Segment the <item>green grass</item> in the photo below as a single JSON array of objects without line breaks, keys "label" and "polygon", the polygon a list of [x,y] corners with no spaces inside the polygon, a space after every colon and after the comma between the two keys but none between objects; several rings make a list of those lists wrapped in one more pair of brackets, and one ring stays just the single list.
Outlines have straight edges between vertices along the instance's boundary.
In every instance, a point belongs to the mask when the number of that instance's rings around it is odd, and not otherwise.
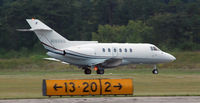
[{"label": "green grass", "polygon": [[45,72],[45,71],[20,72],[10,72],[12,71],[6,72],[1,72],[0,79],[0,99],[19,98],[48,98],[42,96],[42,80],[45,79],[83,79],[104,78],[133,78],[134,82],[134,96],[161,96],[182,95],[200,95],[200,70],[192,70],[192,71],[188,69],[183,70],[179,69],[160,69],[160,73],[159,75],[155,75],[151,74],[151,69],[138,69],[132,70],[128,69],[123,70],[117,69],[116,70],[112,69],[113,70],[107,70],[105,75],[101,76],[97,75],[84,75],[81,70],[67,71],[63,72],[49,71]]},{"label": "green grass", "polygon": [[[200,52],[175,52],[174,54],[177,59],[175,62],[163,64],[158,65],[160,74],[154,75],[151,73],[153,66],[149,65],[131,65],[120,67],[113,69],[109,69],[105,71],[106,74],[102,76],[98,75],[84,75],[82,70],[77,68],[76,67],[55,62],[51,62],[40,59],[45,56],[35,55],[27,57],[6,59],[0,59],[0,99],[23,98],[49,98],[42,96],[42,79],[82,79],[105,78],[133,78],[134,82],[134,96],[171,96],[178,95],[182,96],[183,95],[196,96],[196,95],[200,96]],[[94,72],[93,70],[93,74],[97,74]]]}]

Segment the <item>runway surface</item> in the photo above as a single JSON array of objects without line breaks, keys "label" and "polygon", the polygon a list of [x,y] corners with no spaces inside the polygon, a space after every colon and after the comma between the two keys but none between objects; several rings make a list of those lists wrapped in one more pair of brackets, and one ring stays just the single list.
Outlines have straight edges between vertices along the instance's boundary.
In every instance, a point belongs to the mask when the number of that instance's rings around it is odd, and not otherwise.
[{"label": "runway surface", "polygon": [[24,99],[6,100],[0,100],[0,103],[200,103],[200,96],[175,96],[173,97],[110,97],[88,98],[58,98],[40,99]]}]

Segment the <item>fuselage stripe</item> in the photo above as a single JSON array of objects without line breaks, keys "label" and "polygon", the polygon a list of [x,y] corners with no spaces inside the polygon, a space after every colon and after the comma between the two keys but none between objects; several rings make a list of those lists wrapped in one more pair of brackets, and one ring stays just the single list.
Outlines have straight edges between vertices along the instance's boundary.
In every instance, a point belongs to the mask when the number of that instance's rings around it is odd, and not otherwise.
[{"label": "fuselage stripe", "polygon": [[59,51],[64,51],[59,49],[58,49],[45,43],[43,42],[41,42],[42,44],[51,48]]}]

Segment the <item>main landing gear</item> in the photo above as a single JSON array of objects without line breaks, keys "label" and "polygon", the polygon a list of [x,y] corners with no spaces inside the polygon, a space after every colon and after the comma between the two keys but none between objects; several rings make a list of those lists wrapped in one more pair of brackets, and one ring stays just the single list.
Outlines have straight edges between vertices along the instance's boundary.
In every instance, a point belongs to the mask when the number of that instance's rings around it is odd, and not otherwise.
[{"label": "main landing gear", "polygon": [[104,70],[103,69],[101,70],[99,69],[95,72],[98,74],[104,74]]},{"label": "main landing gear", "polygon": [[103,68],[100,66],[95,66],[94,69],[95,69],[97,74],[104,74],[104,68]]},{"label": "main landing gear", "polygon": [[85,75],[86,74],[91,74],[91,69],[90,69],[87,67],[83,67]]},{"label": "main landing gear", "polygon": [[152,72],[154,74],[158,74],[158,70],[156,65],[154,65],[154,68]]},{"label": "main landing gear", "polygon": [[[104,74],[104,69],[103,68],[99,66],[95,66],[94,69],[95,69],[97,74]],[[84,67],[81,69],[84,69],[84,73],[87,74],[91,74],[91,70],[90,67]]]}]

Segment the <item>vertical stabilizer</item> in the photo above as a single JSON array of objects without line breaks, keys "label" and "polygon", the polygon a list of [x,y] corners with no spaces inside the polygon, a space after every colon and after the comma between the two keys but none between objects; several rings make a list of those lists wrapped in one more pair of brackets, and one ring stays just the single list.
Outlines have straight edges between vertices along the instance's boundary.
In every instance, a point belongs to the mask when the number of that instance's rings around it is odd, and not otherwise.
[{"label": "vertical stabilizer", "polygon": [[37,19],[26,19],[26,20],[30,26],[32,28],[30,29],[16,29],[19,31],[33,31],[37,36],[41,42],[42,44],[45,48],[46,49],[51,52],[62,54],[63,54],[65,49],[71,46],[83,45],[84,44],[98,43],[98,41],[70,41],[65,38],[52,29],[48,26],[44,24],[44,23]]},{"label": "vertical stabilizer", "polygon": [[35,33],[43,45],[46,49],[52,52],[59,53],[63,53],[63,49],[67,48],[68,46],[69,48],[69,43],[68,45],[69,40],[68,40],[49,27],[40,21],[41,20],[35,19],[28,19],[26,20],[31,27],[32,28],[28,30],[31,31],[35,32]]}]

